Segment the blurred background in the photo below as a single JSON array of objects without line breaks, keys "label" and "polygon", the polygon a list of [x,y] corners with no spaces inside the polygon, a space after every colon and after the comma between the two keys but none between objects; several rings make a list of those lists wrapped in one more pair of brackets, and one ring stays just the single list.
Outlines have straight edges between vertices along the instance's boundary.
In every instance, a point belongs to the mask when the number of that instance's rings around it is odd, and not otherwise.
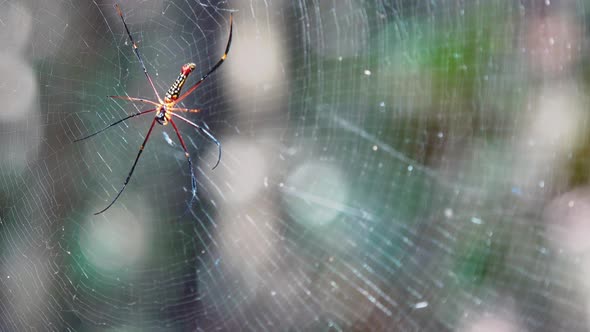
[{"label": "blurred background", "polygon": [[0,331],[422,331],[587,331],[590,327],[590,140],[589,83],[590,1],[545,1],[268,0],[232,1],[196,0],[120,0],[120,5],[161,95],[167,90],[186,61],[198,64],[188,83],[194,82],[222,56],[228,35],[230,12],[234,15],[234,40],[227,60],[183,105],[202,110],[187,117],[208,127],[223,144],[222,164],[214,171],[217,147],[186,124],[178,123],[195,162],[199,198],[184,215],[190,195],[190,179],[182,150],[170,125],[156,127],[126,191],[108,212],[93,216],[111,201],[126,178],[152,117],[136,117],[86,141],[72,142],[146,106],[105,97],[114,94],[154,99],[112,1],[8,0],[0,5]]}]

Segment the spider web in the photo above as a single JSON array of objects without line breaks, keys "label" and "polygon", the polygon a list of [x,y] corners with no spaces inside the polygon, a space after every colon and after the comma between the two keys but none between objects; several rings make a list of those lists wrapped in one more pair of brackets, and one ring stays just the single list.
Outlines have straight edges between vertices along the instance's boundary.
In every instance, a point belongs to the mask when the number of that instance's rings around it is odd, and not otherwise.
[{"label": "spider web", "polygon": [[190,179],[183,151],[170,126],[156,126],[127,189],[111,209],[99,216],[92,216],[113,199],[127,176],[152,117],[134,118],[86,141],[72,142],[147,106],[106,98],[111,94],[155,99],[134,55],[112,1],[0,1],[0,92],[4,105],[0,125],[0,330],[111,331],[245,330],[262,331],[301,330],[462,330],[587,330],[588,281],[583,276],[587,270],[587,153],[584,43],[588,10],[585,2],[491,1],[277,1],[121,1],[120,5],[160,95],[164,94],[186,61],[198,64],[187,84],[194,82],[220,58],[227,41],[230,13],[234,13],[234,41],[227,61],[182,105],[202,110],[187,117],[210,128],[223,145],[222,164],[214,171],[217,147],[190,127],[178,123],[195,163],[199,198],[184,215],[190,195]]}]

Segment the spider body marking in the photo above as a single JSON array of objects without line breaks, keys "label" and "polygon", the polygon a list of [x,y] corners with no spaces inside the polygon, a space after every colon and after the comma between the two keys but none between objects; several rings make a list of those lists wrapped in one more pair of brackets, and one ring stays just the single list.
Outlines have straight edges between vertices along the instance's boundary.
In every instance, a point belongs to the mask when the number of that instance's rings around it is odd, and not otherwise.
[{"label": "spider body marking", "polygon": [[196,68],[196,64],[192,63],[187,63],[181,67],[181,71],[178,77],[169,89],[165,95],[164,102],[158,107],[156,115],[157,121],[160,125],[167,125],[170,119],[171,119],[171,115],[168,113],[168,109],[174,108],[174,103],[178,98],[183,86],[191,72]]},{"label": "spider body marking", "polygon": [[122,96],[108,96],[111,98],[120,99],[128,101],[142,103],[152,105],[151,109],[138,112],[121,119],[94,133],[75,140],[75,142],[84,140],[100,133],[128,119],[154,112],[156,113],[151,123],[143,142],[140,146],[138,153],[123,185],[115,197],[107,207],[94,214],[97,215],[106,211],[117,201],[129,182],[141,155],[156,123],[163,125],[171,124],[184,151],[188,164],[189,170],[191,177],[191,190],[192,196],[187,208],[188,210],[196,196],[197,184],[193,169],[191,158],[185,143],[173,117],[181,121],[186,123],[196,129],[203,135],[216,144],[218,148],[218,156],[217,161],[213,168],[214,169],[218,166],[221,158],[221,143],[209,132],[208,128],[201,126],[186,118],[173,112],[185,112],[196,113],[200,111],[199,109],[189,109],[175,106],[181,102],[199,87],[227,58],[230,48],[232,38],[233,24],[233,17],[230,13],[230,21],[229,36],[225,51],[221,58],[195,83],[182,95],[179,95],[189,75],[197,66],[193,63],[188,63],[182,66],[178,77],[166,93],[164,100],[161,99],[156,89],[152,79],[147,70],[144,62],[140,54],[139,49],[124,19],[123,13],[118,4],[115,6],[131,42],[132,48],[157,99],[157,101],[134,97]]},{"label": "spider body marking", "polygon": [[181,71],[178,77],[166,93],[164,101],[166,103],[172,103],[178,99],[181,90],[189,75],[197,66],[193,63],[188,63],[182,66]]}]

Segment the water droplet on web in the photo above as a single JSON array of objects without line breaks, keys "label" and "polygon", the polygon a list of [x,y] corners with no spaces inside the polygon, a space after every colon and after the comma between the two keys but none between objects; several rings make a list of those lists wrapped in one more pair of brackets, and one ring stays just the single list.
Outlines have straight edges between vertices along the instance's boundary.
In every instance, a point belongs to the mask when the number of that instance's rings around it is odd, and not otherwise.
[{"label": "water droplet on web", "polygon": [[479,225],[483,224],[483,220],[477,217],[472,217],[471,220],[472,223]]},{"label": "water droplet on web", "polygon": [[428,306],[428,302],[424,301],[423,302],[419,302],[415,304],[415,308],[418,309],[424,308]]},{"label": "water droplet on web", "polygon": [[450,218],[453,216],[453,210],[450,208],[446,208],[444,211],[444,213],[445,217]]}]

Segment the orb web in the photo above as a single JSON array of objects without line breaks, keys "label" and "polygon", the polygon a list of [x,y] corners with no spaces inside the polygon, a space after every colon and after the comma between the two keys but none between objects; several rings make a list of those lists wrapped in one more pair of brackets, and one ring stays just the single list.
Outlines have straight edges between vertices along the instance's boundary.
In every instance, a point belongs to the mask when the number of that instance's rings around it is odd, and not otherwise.
[{"label": "orb web", "polygon": [[234,39],[227,61],[182,104],[201,111],[186,116],[211,130],[224,147],[220,166],[213,171],[218,147],[189,126],[178,123],[195,163],[198,199],[186,212],[192,189],[183,150],[170,126],[157,126],[123,195],[105,214],[92,216],[113,199],[126,177],[152,118],[138,116],[83,142],[72,142],[125,116],[146,109],[146,105],[106,98],[112,94],[154,99],[112,1],[7,1],[0,3],[0,94],[6,102],[0,120],[0,206],[0,329],[5,330],[338,330],[583,330],[586,326],[587,283],[576,275],[585,272],[585,216],[588,191],[583,188],[585,159],[583,75],[575,71],[582,62],[586,4],[495,0],[486,2],[342,1],[122,1],[120,5],[160,96],[164,94],[185,62],[198,65],[187,84],[194,82],[220,59],[227,41],[230,12],[234,15]]}]

